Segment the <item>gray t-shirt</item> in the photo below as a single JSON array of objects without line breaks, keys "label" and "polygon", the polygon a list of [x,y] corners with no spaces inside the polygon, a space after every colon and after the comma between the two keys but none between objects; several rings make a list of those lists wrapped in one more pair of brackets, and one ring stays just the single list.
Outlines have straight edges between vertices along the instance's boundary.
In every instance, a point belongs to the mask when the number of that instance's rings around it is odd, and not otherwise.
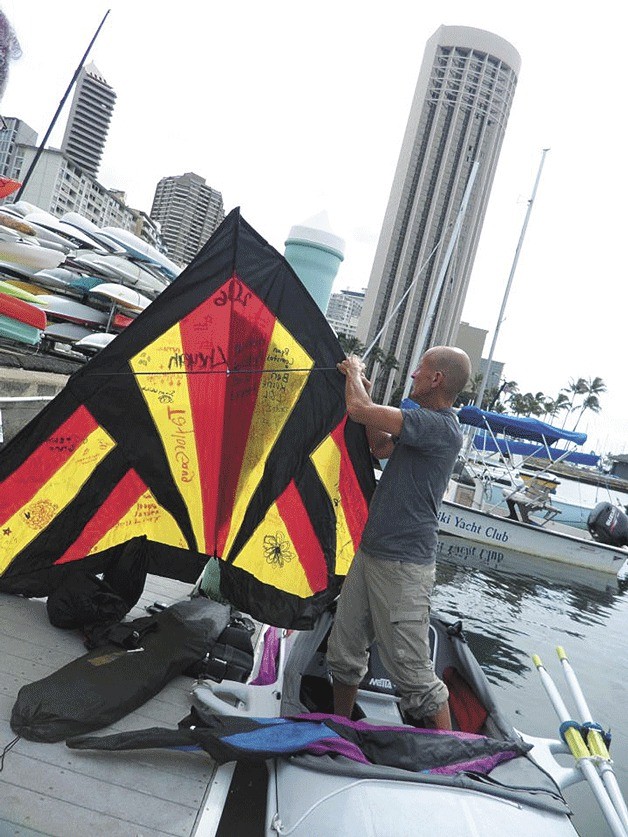
[{"label": "gray t-shirt", "polygon": [[420,408],[402,410],[403,422],[401,433],[380,479],[370,504],[368,520],[363,533],[361,547],[372,557],[428,564],[435,560],[438,525],[438,511],[463,440],[462,433],[455,413],[452,409],[434,410]]}]

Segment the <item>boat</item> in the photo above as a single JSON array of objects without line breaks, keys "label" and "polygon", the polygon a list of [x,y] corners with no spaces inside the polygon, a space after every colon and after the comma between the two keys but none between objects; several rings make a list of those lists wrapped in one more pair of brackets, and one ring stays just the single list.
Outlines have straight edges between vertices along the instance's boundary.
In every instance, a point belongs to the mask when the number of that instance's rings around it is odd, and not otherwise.
[{"label": "boat", "polygon": [[66,253],[62,250],[55,249],[41,245],[37,240],[31,241],[26,238],[16,238],[12,240],[0,240],[0,267],[4,266],[21,274],[31,278],[37,271],[48,268],[57,267],[66,259]]},{"label": "boat", "polygon": [[87,236],[98,248],[104,248],[107,252],[121,255],[126,252],[125,248],[115,243],[112,239],[102,236],[100,228],[90,220],[82,216],[78,213],[73,211],[64,214],[60,219],[63,223],[79,230]]},{"label": "boat", "polygon": [[467,644],[462,624],[433,613],[430,618],[430,648],[436,672],[448,683],[454,732],[436,731],[406,726],[399,710],[399,698],[374,646],[371,650],[369,669],[358,691],[356,709],[352,721],[333,715],[332,686],[324,652],[333,620],[333,607],[323,612],[310,631],[292,631],[260,625],[254,667],[246,681],[200,678],[191,691],[191,715],[181,721],[177,729],[153,728],[100,736],[80,736],[67,741],[72,750],[139,750],[159,747],[183,750],[206,750],[220,762],[195,832],[206,836],[241,833],[266,837],[347,834],[480,837],[507,832],[514,837],[539,833],[567,837],[577,835],[562,790],[585,777],[584,770],[559,763],[556,756],[570,753],[565,742],[533,737],[516,730],[500,709],[486,677]]},{"label": "boat", "polygon": [[5,275],[8,277],[2,281],[14,288],[25,292],[31,295],[36,296],[42,295],[47,293],[47,290],[39,285],[32,282],[19,279],[11,278],[9,273],[1,275]]},{"label": "boat", "polygon": [[96,332],[83,336],[74,343],[74,349],[90,357],[96,354],[102,349],[106,347],[117,336],[112,333]]},{"label": "boat", "polygon": [[42,294],[37,297],[37,304],[43,307],[51,319],[74,323],[92,327],[106,326],[109,316],[104,312],[91,307],[75,300],[70,297],[53,294]]},{"label": "boat", "polygon": [[142,294],[138,291],[118,283],[104,282],[93,287],[90,292],[90,296],[98,298],[101,302],[105,301],[113,303],[122,309],[127,309],[132,312],[136,313],[142,311],[151,303],[150,299]]},{"label": "boat", "polygon": [[109,252],[104,245],[82,230],[57,218],[50,213],[40,210],[32,213],[27,213],[24,217],[25,222],[33,226],[40,237],[48,237],[52,240],[64,245],[69,248],[87,247],[99,252]]},{"label": "boat", "polygon": [[168,278],[173,279],[181,273],[182,268],[147,242],[129,231],[118,227],[106,226],[101,229],[101,234],[124,248],[132,258],[156,265]]},{"label": "boat", "polygon": [[8,295],[29,303],[33,303],[37,301],[37,295],[31,292],[17,284],[8,281],[0,280],[0,293]]},{"label": "boat", "polygon": [[88,340],[96,336],[96,333],[86,326],[78,323],[70,322],[55,322],[48,325],[44,332],[44,338],[53,343],[60,343],[70,345],[75,344],[83,340]]},{"label": "boat", "polygon": [[0,292],[0,336],[27,345],[37,345],[41,340],[42,332],[46,325],[46,314],[38,307],[15,296]]},{"label": "boat", "polygon": [[71,263],[89,271],[101,273],[107,280],[124,284],[152,298],[156,297],[168,284],[165,278],[159,279],[154,275],[126,257],[112,254],[100,254],[93,252],[80,250],[73,255]]},{"label": "boat", "polygon": [[[514,487],[505,494],[507,509],[486,499],[487,489],[492,483],[490,474],[473,472],[472,460],[463,455],[461,466],[450,483],[438,515],[439,531],[445,534],[458,535],[475,542],[506,547],[517,552],[613,574],[621,578],[628,575],[628,550],[623,542],[602,542],[593,538],[590,533],[562,523],[558,519],[558,510],[553,506],[550,492],[532,481]],[[510,416],[467,406],[458,411],[459,421],[472,427],[487,427],[491,433],[502,433],[511,437],[523,438],[545,448],[550,460],[566,458],[571,451],[552,447],[559,439],[582,445],[587,435],[563,430],[535,419]]]}]

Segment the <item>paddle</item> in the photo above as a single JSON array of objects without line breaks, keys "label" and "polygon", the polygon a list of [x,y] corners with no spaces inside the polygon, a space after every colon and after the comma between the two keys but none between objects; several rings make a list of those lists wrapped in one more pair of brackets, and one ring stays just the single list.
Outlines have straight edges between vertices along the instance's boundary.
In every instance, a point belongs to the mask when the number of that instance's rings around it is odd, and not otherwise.
[{"label": "paddle", "polygon": [[561,722],[562,735],[575,759],[576,764],[589,784],[612,832],[615,837],[628,837],[628,831],[622,823],[602,781],[594,765],[593,758],[583,738],[578,725],[570,719],[569,713],[551,677],[543,665],[538,655],[533,655],[532,659],[539,673],[543,685]]},{"label": "paddle", "polygon": [[587,743],[588,748],[595,761],[612,802],[623,825],[624,829],[628,832],[628,810],[616,778],[607,746],[602,734],[600,725],[594,723],[591,713],[574,671],[563,648],[559,645],[556,650],[562,665],[564,675],[574,700],[583,725],[588,728]]}]

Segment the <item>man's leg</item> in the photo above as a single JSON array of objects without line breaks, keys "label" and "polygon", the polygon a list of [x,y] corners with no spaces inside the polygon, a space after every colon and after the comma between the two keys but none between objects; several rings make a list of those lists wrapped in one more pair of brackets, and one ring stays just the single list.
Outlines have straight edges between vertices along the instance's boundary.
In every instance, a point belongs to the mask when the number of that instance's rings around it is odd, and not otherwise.
[{"label": "man's leg", "polygon": [[452,722],[448,703],[444,702],[432,715],[425,715],[420,718],[415,718],[412,714],[407,716],[409,721],[415,726],[423,728],[448,730],[452,730]]},{"label": "man's leg", "polygon": [[358,690],[358,686],[352,686],[344,684],[333,678],[334,713],[341,716],[351,718],[353,711]]},{"label": "man's leg", "polygon": [[366,588],[362,565],[363,555],[358,549],[343,585],[337,605],[337,609],[333,627],[328,641],[327,660],[333,678],[334,710],[336,714],[351,718],[359,685],[368,668],[368,650],[373,640],[373,629],[369,611],[368,592]]},{"label": "man's leg", "polygon": [[370,559],[365,564],[365,574],[369,589],[375,634],[381,659],[401,697],[400,710],[411,724],[451,730],[447,687],[436,675],[430,658],[429,635],[430,602],[435,573],[434,565],[423,566],[396,561]]}]

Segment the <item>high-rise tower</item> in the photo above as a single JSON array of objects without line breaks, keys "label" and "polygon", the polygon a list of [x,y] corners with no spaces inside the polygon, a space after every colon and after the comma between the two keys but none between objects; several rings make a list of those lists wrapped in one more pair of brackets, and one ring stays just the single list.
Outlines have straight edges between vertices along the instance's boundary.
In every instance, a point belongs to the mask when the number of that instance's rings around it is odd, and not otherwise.
[{"label": "high-rise tower", "polygon": [[358,330],[358,337],[367,347],[377,335],[408,288],[418,279],[378,342],[385,354],[393,353],[399,361],[399,370],[379,374],[375,389],[376,397],[387,402],[392,392],[406,381],[416,346],[424,330],[424,320],[474,162],[480,163],[459,236],[431,323],[427,324],[425,346],[454,343],[520,68],[520,56],[511,44],[495,34],[474,28],[441,26],[427,43],[375,257]]},{"label": "high-rise tower", "polygon": [[97,175],[116,98],[116,94],[92,62],[81,70],[75,91],[61,149],[71,160],[94,177]]},{"label": "high-rise tower", "polygon": [[160,223],[162,232],[162,239],[167,248],[169,257],[178,263],[186,266],[193,258],[225,217],[222,196],[220,192],[207,185],[205,179],[189,171],[181,176],[171,176],[162,178],[157,185],[150,215],[151,219]]}]

